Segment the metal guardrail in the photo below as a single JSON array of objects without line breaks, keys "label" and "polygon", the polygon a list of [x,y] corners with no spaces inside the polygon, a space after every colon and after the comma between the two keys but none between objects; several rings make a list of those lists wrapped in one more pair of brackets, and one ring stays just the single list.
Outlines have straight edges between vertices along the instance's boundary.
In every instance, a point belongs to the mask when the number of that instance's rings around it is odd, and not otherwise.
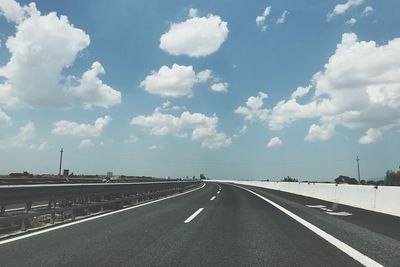
[{"label": "metal guardrail", "polygon": [[[63,220],[68,219],[75,220],[76,216],[84,215],[88,215],[93,212],[100,212],[109,209],[121,208],[125,205],[133,205],[140,202],[161,197],[162,196],[175,194],[201,185],[201,181],[166,181],[164,182],[122,183],[88,184],[53,184],[31,185],[4,185],[0,186],[0,230],[4,228],[3,233],[11,229],[15,230],[17,228],[24,231],[31,227],[33,220],[39,218],[42,223],[47,223],[54,224],[56,219]],[[25,209],[6,209],[11,205],[18,204]],[[38,202],[43,204],[36,206],[31,205]],[[49,203],[45,207],[44,203]]]}]

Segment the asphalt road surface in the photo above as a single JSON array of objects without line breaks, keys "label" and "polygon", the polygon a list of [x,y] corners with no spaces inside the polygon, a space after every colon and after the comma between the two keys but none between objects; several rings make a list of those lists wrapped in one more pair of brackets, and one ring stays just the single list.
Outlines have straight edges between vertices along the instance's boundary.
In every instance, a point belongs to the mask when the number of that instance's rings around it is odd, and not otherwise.
[{"label": "asphalt road surface", "polygon": [[43,232],[25,238],[0,242],[0,266],[7,266],[363,266],[359,261],[360,257],[369,265],[400,266],[400,218],[366,211],[345,206],[336,206],[331,203],[260,188],[248,187],[252,192],[232,185],[219,183],[207,183],[204,187],[195,191],[112,214]]}]

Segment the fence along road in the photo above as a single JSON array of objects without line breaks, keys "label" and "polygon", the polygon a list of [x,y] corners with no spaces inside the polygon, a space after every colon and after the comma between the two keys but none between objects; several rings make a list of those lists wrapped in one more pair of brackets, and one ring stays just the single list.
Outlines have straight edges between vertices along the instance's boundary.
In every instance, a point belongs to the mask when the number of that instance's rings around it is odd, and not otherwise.
[{"label": "fence along road", "polygon": [[[324,202],[280,192],[276,194],[271,190],[246,186],[251,192],[232,185],[220,183],[207,183],[204,188],[163,200],[160,199],[142,206],[44,233],[6,243],[0,244],[1,266],[71,266],[75,265],[128,266],[169,266],[306,266],[380,266],[397,266],[400,262],[400,235],[393,232],[387,231],[378,232],[381,226],[388,226],[385,221],[398,228],[400,224],[396,217],[353,208],[340,207],[353,214],[349,216],[332,216],[318,209],[306,205],[327,205]],[[263,198],[267,199],[332,236],[366,257],[362,263],[356,258],[342,251]]]}]

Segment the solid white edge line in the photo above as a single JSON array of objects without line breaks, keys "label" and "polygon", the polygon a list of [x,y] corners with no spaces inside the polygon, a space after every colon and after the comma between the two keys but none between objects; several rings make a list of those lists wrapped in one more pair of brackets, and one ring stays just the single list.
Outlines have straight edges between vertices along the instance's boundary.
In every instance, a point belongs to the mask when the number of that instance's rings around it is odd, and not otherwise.
[{"label": "solid white edge line", "polygon": [[200,208],[189,217],[184,221],[184,223],[188,223],[192,221],[199,213],[203,211],[204,208]]},{"label": "solid white edge line", "polygon": [[243,187],[236,185],[235,186],[247,191],[257,196],[267,202],[281,211],[307,228],[343,252],[348,255],[352,258],[365,266],[384,266],[365,255],[336,238],[312,224],[298,216],[290,211],[270,200],[253,191]]},{"label": "solid white edge line", "polygon": [[210,200],[211,201],[213,201],[216,197],[217,196],[213,196]]},{"label": "solid white edge line", "polygon": [[200,189],[204,188],[206,184],[204,182],[201,187],[197,188],[181,193],[152,201],[144,203],[114,211],[83,219],[67,223],[57,226],[52,227],[47,229],[37,231],[27,234],[8,239],[2,240],[0,241],[0,245],[31,237],[56,230],[74,225],[93,220],[97,219],[122,212],[148,205],[165,200],[176,197],[193,192]]}]

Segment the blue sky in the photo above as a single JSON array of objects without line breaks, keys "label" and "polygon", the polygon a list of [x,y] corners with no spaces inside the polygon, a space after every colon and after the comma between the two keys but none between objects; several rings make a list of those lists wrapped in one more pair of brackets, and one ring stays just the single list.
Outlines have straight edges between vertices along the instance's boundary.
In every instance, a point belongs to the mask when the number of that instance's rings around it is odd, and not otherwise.
[{"label": "blue sky", "polygon": [[304,180],[330,181],[341,174],[357,177],[355,157],[360,155],[362,178],[382,177],[386,170],[399,168],[400,82],[400,19],[394,11],[400,8],[399,1],[346,0],[334,1],[113,1],[112,5],[107,1],[38,1],[31,5],[29,1],[0,0],[0,174],[25,170],[36,173],[58,173],[59,147],[65,147],[64,167],[76,173],[107,173],[180,177],[204,174],[214,178],[261,179],[277,179],[289,175]]}]

